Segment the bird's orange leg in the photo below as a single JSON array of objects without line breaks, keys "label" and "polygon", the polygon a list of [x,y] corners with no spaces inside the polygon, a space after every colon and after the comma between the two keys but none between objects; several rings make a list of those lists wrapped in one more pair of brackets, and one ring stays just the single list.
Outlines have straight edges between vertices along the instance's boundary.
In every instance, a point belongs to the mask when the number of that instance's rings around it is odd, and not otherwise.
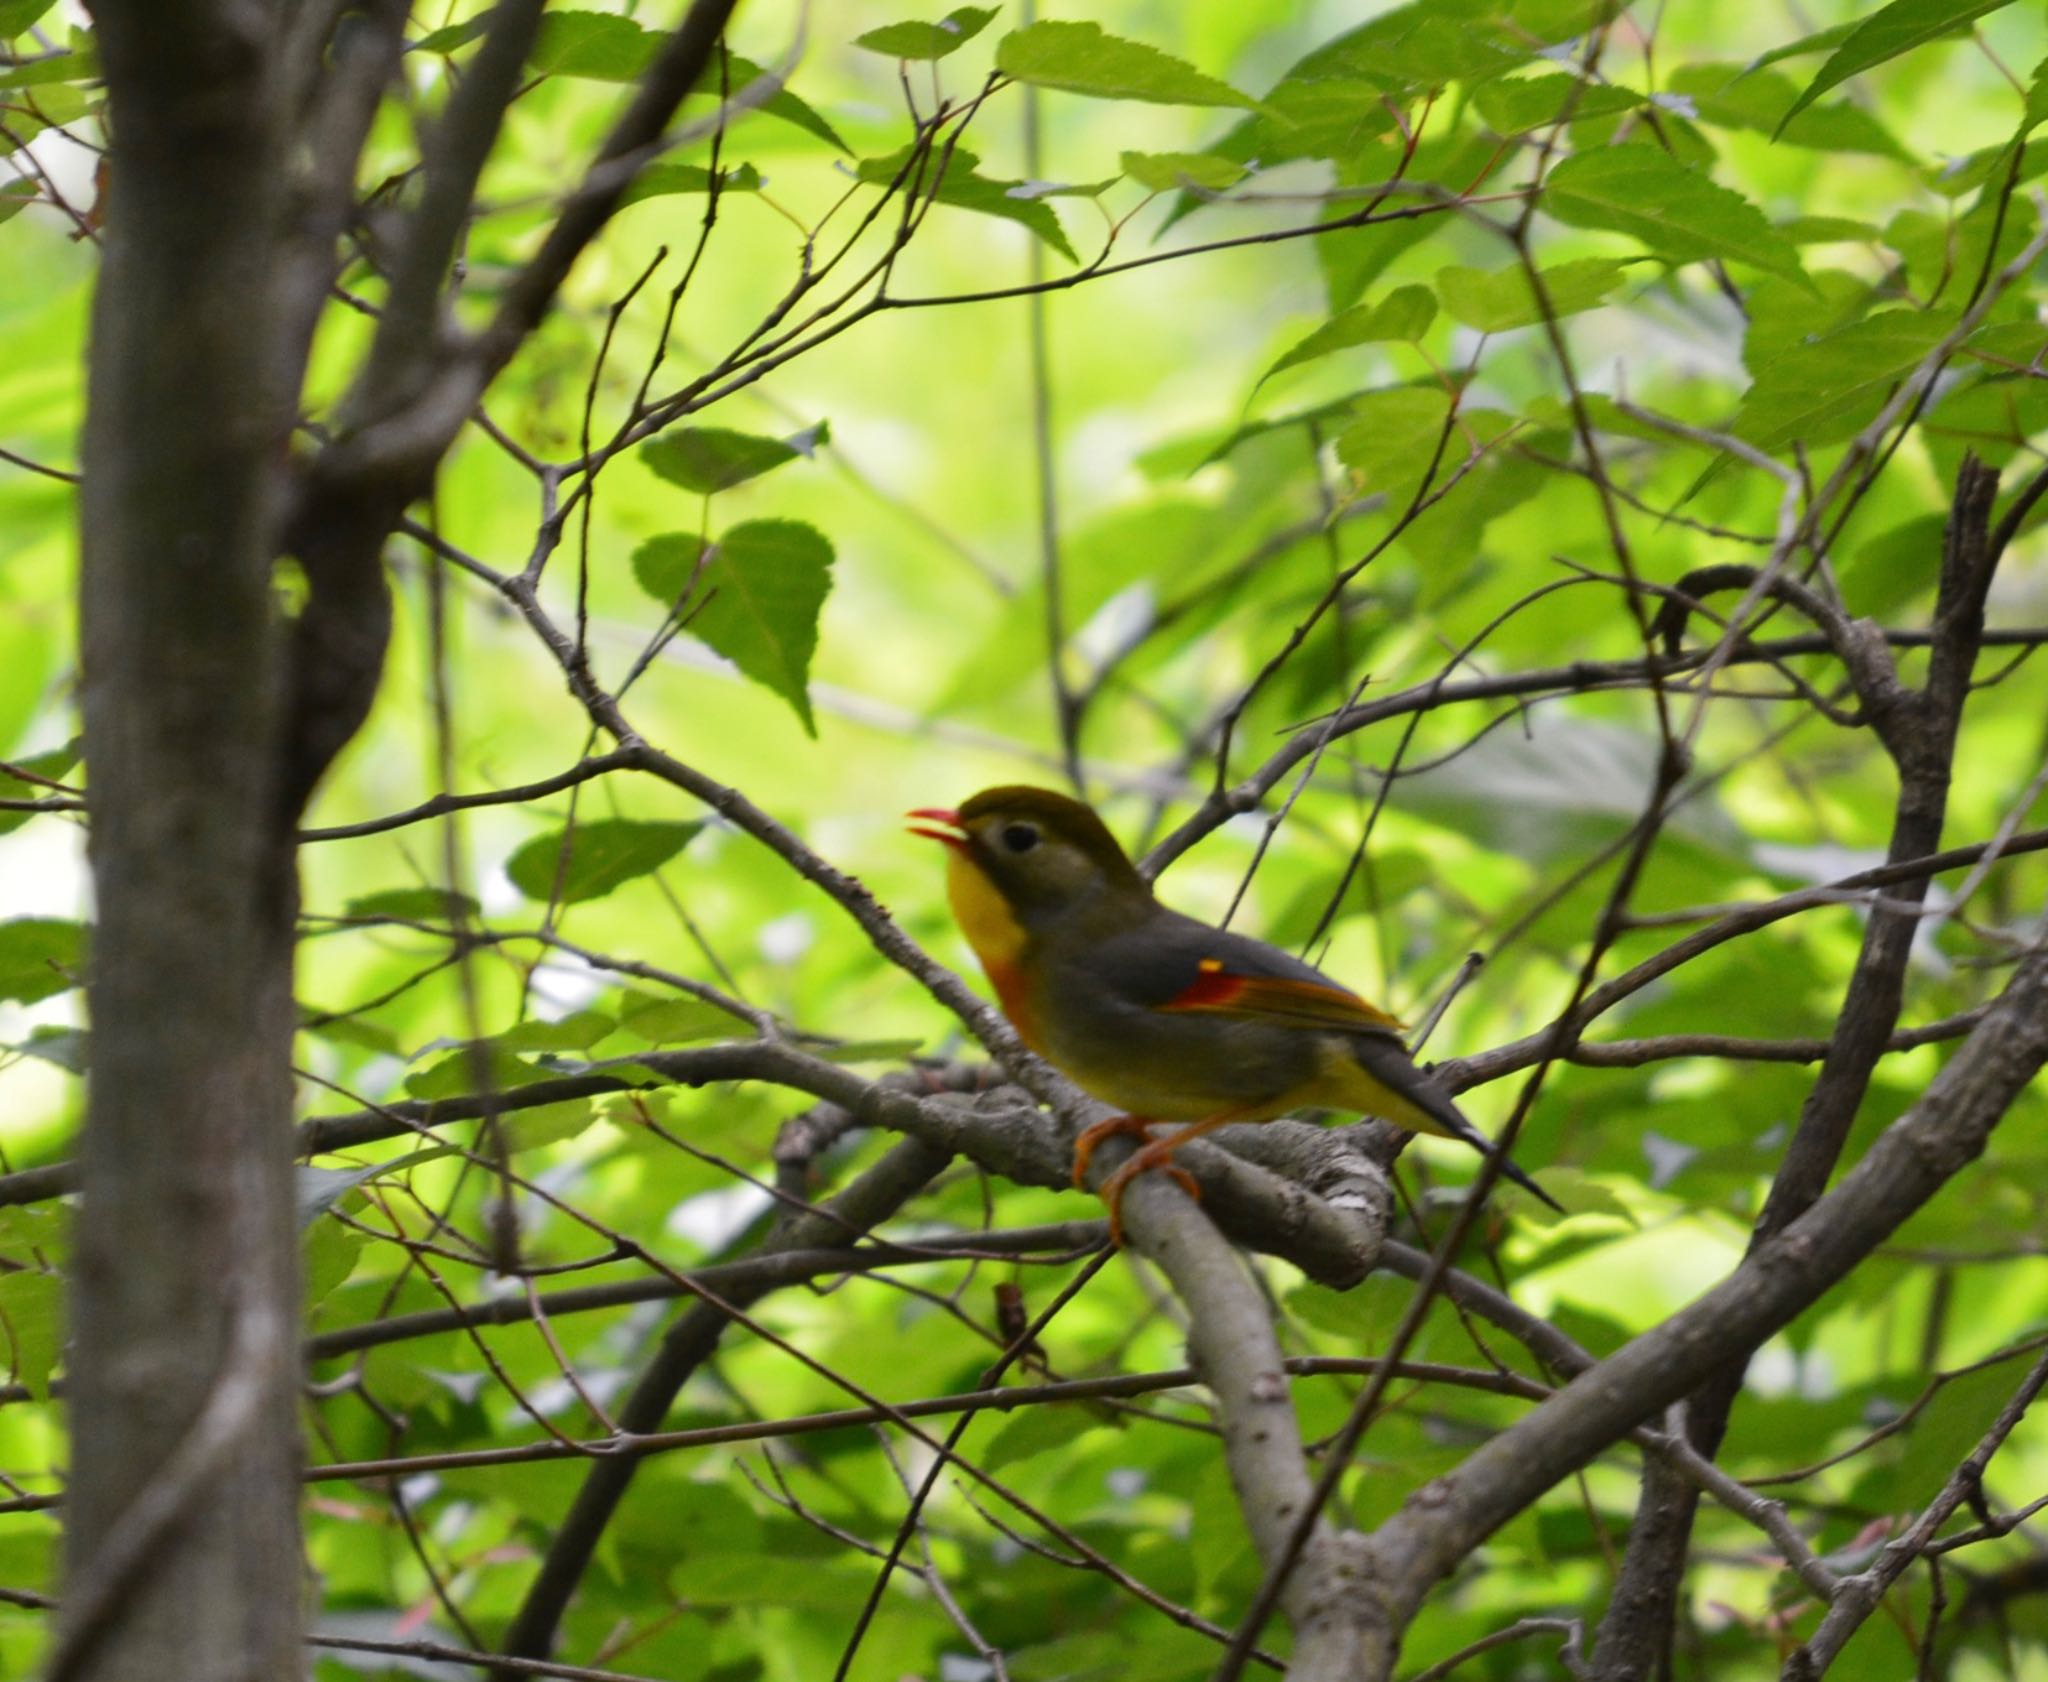
[{"label": "bird's orange leg", "polygon": [[1172,1156],[1191,1139],[1243,1119],[1252,1107],[1246,1106],[1228,1110],[1183,1127],[1168,1139],[1146,1144],[1110,1175],[1098,1191],[1108,1209],[1111,1243],[1120,1248],[1123,1244],[1120,1208],[1125,1189],[1136,1176],[1162,1167],[1191,1198],[1200,1201],[1199,1186],[1192,1176],[1172,1163]]},{"label": "bird's orange leg", "polygon": [[1095,1150],[1108,1138],[1123,1135],[1133,1135],[1144,1141],[1148,1136],[1149,1120],[1140,1116],[1125,1114],[1107,1118],[1086,1128],[1076,1139],[1072,1181],[1076,1190],[1086,1190],[1086,1172]]}]

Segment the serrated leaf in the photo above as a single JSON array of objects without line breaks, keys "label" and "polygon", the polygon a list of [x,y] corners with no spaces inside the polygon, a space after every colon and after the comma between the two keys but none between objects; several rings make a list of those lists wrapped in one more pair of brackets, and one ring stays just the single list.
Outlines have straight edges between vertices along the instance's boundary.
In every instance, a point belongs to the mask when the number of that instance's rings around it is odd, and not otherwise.
[{"label": "serrated leaf", "polygon": [[479,903],[469,895],[441,888],[419,886],[382,890],[350,899],[344,906],[344,916],[360,918],[393,918],[410,921],[451,922],[480,914]]},{"label": "serrated leaf", "polygon": [[[620,209],[652,198],[682,194],[707,194],[715,178],[707,167],[684,163],[656,163],[642,170],[623,193],[619,202]],[[717,186],[721,193],[757,193],[764,182],[753,164],[743,163],[717,172]]]},{"label": "serrated leaf", "polygon": [[54,1275],[34,1270],[0,1275],[0,1341],[4,1341],[7,1371],[39,1401],[49,1401],[51,1376],[62,1343],[62,1282]]},{"label": "serrated leaf", "polygon": [[793,520],[759,520],[734,526],[719,540],[704,568],[701,603],[688,623],[690,633],[735,664],[746,675],[787,700],[797,712],[808,734],[817,734],[807,687],[820,613],[830,587],[834,553],[828,540],[812,526]]},{"label": "serrated leaf", "polygon": [[[1335,450],[1340,460],[1358,474],[1367,490],[1383,494],[1390,512],[1399,513],[1411,502],[1438,447],[1450,412],[1450,397],[1441,389],[1417,387],[1369,392],[1354,403],[1355,422],[1338,437]],[[1438,473],[1455,457],[1448,448]]]},{"label": "serrated leaf", "polygon": [[1419,340],[1435,319],[1438,301],[1427,286],[1413,284],[1401,287],[1372,304],[1356,306],[1333,317],[1278,358],[1261,377],[1261,382],[1284,370],[1364,343]]},{"label": "serrated leaf", "polygon": [[1125,175],[1151,191],[1186,190],[1212,193],[1224,191],[1244,179],[1249,172],[1242,163],[1210,154],[1173,152],[1153,153],[1126,151],[1120,155],[1120,165]]},{"label": "serrated leaf", "polygon": [[1811,448],[1848,439],[1875,416],[1894,385],[1920,363],[1957,324],[1953,312],[1896,310],[1865,318],[1814,342],[1792,345],[1762,366],[1732,426],[1736,435],[1768,451],[1784,450],[1796,442]]},{"label": "serrated leaf", "polygon": [[1667,92],[1690,101],[1696,120],[1720,127],[1766,133],[1788,144],[1819,150],[1865,153],[1895,158],[1907,158],[1907,151],[1872,114],[1842,102],[1789,115],[1797,100],[1797,84],[1780,73],[1725,64],[1695,64],[1677,67],[1664,79]]},{"label": "serrated leaf", "polygon": [[948,153],[941,148],[907,170],[913,151],[908,146],[888,155],[860,160],[856,173],[861,180],[884,186],[903,176],[902,189],[923,199],[1019,223],[1070,261],[1077,260],[1055,213],[1041,200],[1065,189],[1046,190],[1039,184],[993,179],[978,175],[978,157],[957,145]]},{"label": "serrated leaf", "polygon": [[82,924],[64,919],[29,917],[0,922],[0,1000],[33,1003],[71,989],[81,983],[88,945],[88,931]]},{"label": "serrated leaf", "polygon": [[[805,455],[793,442],[729,429],[684,427],[671,429],[642,447],[639,455],[648,467],[663,479],[693,493],[707,495],[736,486]],[[797,437],[815,440],[816,428]]]},{"label": "serrated leaf", "polygon": [[536,901],[573,904],[607,895],[624,883],[655,871],[674,857],[703,826],[700,822],[652,822],[623,819],[600,819],[576,825],[572,832],[558,828],[524,843],[506,863],[506,873],[523,894]]},{"label": "serrated leaf", "polygon": [[1678,264],[1715,258],[1736,261],[1796,280],[1805,278],[1795,250],[1748,200],[1648,145],[1626,145],[1572,156],[1550,174],[1541,197],[1544,210],[1567,225],[1620,232],[1639,239],[1657,255]]},{"label": "serrated leaf", "polygon": [[1178,59],[1149,46],[1107,34],[1093,22],[1040,21],[1009,33],[998,46],[996,61],[999,71],[1025,83],[1094,97],[1176,105],[1257,107],[1258,102]]},{"label": "serrated leaf", "polygon": [[1858,74],[1930,42],[1959,31],[1977,19],[2010,4],[2012,0],[1897,0],[1856,24],[1780,122],[1779,130],[1826,92]]},{"label": "serrated leaf", "polygon": [[[1488,333],[1500,333],[1539,322],[1545,317],[1527,272],[1520,264],[1490,272],[1464,267],[1447,267],[1436,272],[1435,284],[1446,312],[1463,325]],[[1632,260],[1588,258],[1564,263],[1539,271],[1552,315],[1561,317],[1596,307],[1621,283]]]},{"label": "serrated leaf", "polygon": [[997,8],[959,7],[937,22],[909,21],[881,26],[856,37],[853,45],[891,58],[933,61],[947,57],[981,32],[994,17]]},{"label": "serrated leaf", "polygon": [[538,73],[626,83],[637,79],[658,51],[664,36],[617,14],[587,11],[563,10],[543,14],[527,64]]},{"label": "serrated leaf", "polygon": [[1500,136],[1510,138],[1562,120],[1575,122],[1615,115],[1642,105],[1643,96],[1630,89],[1609,84],[1591,83],[1580,77],[1559,72],[1540,75],[1490,80],[1474,90],[1472,103],[1481,116]]}]

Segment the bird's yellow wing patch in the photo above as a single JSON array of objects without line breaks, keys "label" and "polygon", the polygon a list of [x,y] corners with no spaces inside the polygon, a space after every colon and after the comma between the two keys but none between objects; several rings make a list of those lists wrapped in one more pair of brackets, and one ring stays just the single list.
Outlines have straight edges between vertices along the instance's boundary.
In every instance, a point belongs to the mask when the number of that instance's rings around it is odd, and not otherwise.
[{"label": "bird's yellow wing patch", "polygon": [[1351,1031],[1398,1033],[1404,1024],[1343,987],[1285,977],[1247,975],[1230,970],[1222,959],[1200,959],[1198,979],[1159,1008],[1170,1011],[1199,1012]]}]

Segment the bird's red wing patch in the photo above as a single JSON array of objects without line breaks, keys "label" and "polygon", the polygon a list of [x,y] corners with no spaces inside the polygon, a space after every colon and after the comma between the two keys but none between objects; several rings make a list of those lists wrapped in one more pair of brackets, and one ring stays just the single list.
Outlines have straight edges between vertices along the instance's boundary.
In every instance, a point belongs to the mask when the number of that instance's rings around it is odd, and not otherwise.
[{"label": "bird's red wing patch", "polygon": [[1398,1033],[1403,1023],[1341,987],[1289,978],[1245,975],[1228,970],[1220,959],[1201,959],[1198,979],[1158,1008],[1170,1011],[1202,1012],[1292,1021],[1303,1025]]}]

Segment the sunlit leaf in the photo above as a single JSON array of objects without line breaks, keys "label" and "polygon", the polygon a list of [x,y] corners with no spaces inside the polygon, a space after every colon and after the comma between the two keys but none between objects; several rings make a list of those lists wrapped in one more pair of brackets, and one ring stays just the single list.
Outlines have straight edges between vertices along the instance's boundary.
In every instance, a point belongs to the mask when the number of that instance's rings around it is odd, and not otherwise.
[{"label": "sunlit leaf", "polygon": [[1963,31],[1976,19],[2003,8],[2012,0],[1895,0],[1855,25],[1780,122],[1781,129],[1822,95],[1852,77],[1935,40]]},{"label": "sunlit leaf", "polygon": [[1544,320],[1546,311],[1557,318],[1595,307],[1607,298],[1625,279],[1630,260],[1588,258],[1564,263],[1540,271],[1544,298],[1540,302],[1526,270],[1518,265],[1489,272],[1457,266],[1440,270],[1433,279],[1446,312],[1464,325],[1488,333],[1504,332]]},{"label": "sunlit leaf", "polygon": [[1367,343],[1419,340],[1434,321],[1438,301],[1427,286],[1408,284],[1370,305],[1361,305],[1338,314],[1292,347],[1268,368],[1262,379],[1344,349]]},{"label": "sunlit leaf", "polygon": [[1548,176],[1542,201],[1545,211],[1571,226],[1617,231],[1639,239],[1657,255],[1676,264],[1720,258],[1737,261],[1796,280],[1802,273],[1795,250],[1746,198],[1677,163],[1656,147],[1631,144],[1578,155],[1564,161]]},{"label": "sunlit leaf", "polygon": [[83,983],[89,931],[79,923],[58,918],[26,917],[0,922],[0,999],[31,1003],[68,990]]},{"label": "sunlit leaf", "polygon": [[809,734],[816,733],[807,685],[820,614],[831,585],[832,546],[813,526],[794,520],[758,520],[735,526],[722,535],[703,571],[701,603],[688,622],[690,633],[736,664],[744,674],[789,701]]},{"label": "sunlit leaf", "polygon": [[824,430],[820,426],[787,441],[723,428],[675,427],[641,447],[640,456],[647,466],[667,481],[695,494],[706,495],[735,486],[809,453]]},{"label": "sunlit leaf", "polygon": [[1017,81],[1102,98],[1180,105],[1253,107],[1258,103],[1237,90],[1152,47],[1110,35],[1092,22],[1041,21],[1008,34],[997,47],[997,68]]},{"label": "sunlit leaf", "polygon": [[527,841],[506,861],[506,875],[531,900],[571,904],[602,897],[629,881],[649,874],[666,864],[703,828],[699,822],[654,822],[619,819],[599,819],[576,825],[572,830],[557,829]]},{"label": "sunlit leaf", "polygon": [[950,55],[983,30],[996,14],[996,8],[958,7],[936,23],[912,21],[886,25],[868,31],[855,38],[854,45],[889,57],[920,60],[938,60]]}]

